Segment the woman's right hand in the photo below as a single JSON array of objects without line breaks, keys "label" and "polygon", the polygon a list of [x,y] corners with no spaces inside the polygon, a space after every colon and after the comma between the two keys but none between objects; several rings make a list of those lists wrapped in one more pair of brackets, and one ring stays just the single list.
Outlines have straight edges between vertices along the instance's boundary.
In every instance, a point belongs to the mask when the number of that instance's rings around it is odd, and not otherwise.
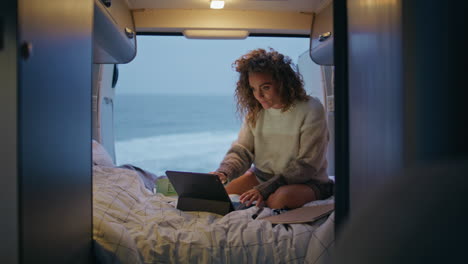
[{"label": "woman's right hand", "polygon": [[209,172],[209,174],[213,174],[217,175],[220,180],[222,184],[226,184],[228,180],[227,176],[224,173],[215,171],[216,172]]}]

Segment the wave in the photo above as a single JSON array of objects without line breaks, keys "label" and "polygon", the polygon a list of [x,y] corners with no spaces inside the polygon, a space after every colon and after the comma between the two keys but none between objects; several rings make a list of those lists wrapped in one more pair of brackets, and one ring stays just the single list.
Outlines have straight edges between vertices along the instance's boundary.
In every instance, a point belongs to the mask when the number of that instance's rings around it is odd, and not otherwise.
[{"label": "wave", "polygon": [[115,147],[117,164],[131,164],[155,173],[157,175],[164,175],[166,170],[175,170],[199,172],[209,172],[216,169],[234,140],[237,138],[237,131],[206,131],[204,132],[171,134],[117,141]]}]

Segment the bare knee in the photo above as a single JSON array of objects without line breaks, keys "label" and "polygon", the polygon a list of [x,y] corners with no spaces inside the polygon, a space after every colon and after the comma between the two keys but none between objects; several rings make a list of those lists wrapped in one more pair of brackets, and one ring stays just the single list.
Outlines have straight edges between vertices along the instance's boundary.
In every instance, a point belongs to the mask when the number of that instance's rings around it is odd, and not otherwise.
[{"label": "bare knee", "polygon": [[273,209],[280,209],[285,208],[292,209],[300,207],[307,203],[316,199],[315,193],[310,187],[300,184],[302,185],[289,185],[283,186],[279,188],[267,198],[266,205]]},{"label": "bare knee", "polygon": [[287,201],[288,193],[285,189],[280,187],[279,189],[278,189],[267,198],[266,205],[270,208],[275,209],[279,209],[286,208],[287,206]]}]

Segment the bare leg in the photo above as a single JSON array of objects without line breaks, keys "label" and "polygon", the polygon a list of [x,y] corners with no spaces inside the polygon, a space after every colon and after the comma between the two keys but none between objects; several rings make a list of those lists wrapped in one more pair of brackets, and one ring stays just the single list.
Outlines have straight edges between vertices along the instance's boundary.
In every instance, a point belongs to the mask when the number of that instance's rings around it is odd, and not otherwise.
[{"label": "bare leg", "polygon": [[310,187],[306,185],[302,184],[293,184],[291,185],[286,185],[282,186],[269,196],[266,202],[267,206],[273,209],[280,209],[285,208],[292,209],[301,207],[305,204],[309,202],[313,201],[317,199],[314,190]]},{"label": "bare leg", "polygon": [[239,194],[239,195],[251,189],[255,186],[259,184],[255,176],[251,171],[247,171],[247,172],[230,182],[225,188],[228,194]]}]

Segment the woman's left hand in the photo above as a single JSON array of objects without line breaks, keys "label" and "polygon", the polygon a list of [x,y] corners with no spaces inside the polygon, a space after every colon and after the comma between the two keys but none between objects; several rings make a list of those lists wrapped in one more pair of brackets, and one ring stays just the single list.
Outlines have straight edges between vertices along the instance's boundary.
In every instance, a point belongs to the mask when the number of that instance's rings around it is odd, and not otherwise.
[{"label": "woman's left hand", "polygon": [[253,188],[243,193],[240,197],[240,202],[246,205],[246,206],[250,206],[254,201],[256,201],[256,205],[259,206],[261,205],[263,201],[263,197],[261,194],[258,190]]}]

